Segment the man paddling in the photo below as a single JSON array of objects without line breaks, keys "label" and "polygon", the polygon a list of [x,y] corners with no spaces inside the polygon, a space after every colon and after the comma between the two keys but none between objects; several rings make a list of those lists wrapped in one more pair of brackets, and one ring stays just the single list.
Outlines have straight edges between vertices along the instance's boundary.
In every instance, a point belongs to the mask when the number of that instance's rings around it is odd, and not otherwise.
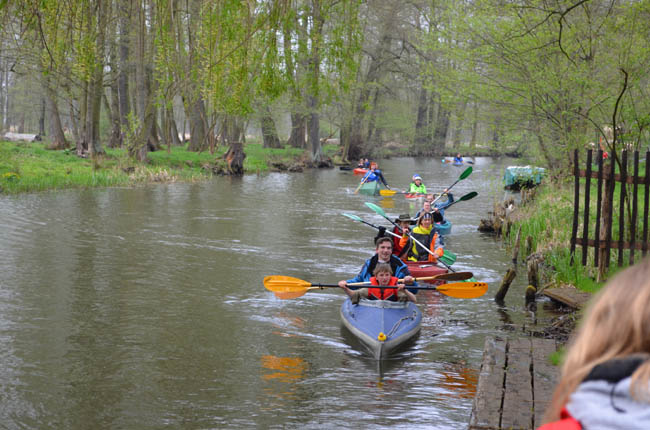
[{"label": "man paddling", "polygon": [[[348,283],[365,282],[369,282],[375,268],[378,263],[389,263],[396,278],[404,279],[405,284],[415,286],[417,285],[406,264],[397,257],[392,254],[393,246],[393,242],[391,238],[385,237],[377,238],[376,245],[376,251],[375,255],[366,261],[357,276],[351,279],[338,281],[338,285],[345,290]],[[419,290],[410,290],[414,295]]]}]

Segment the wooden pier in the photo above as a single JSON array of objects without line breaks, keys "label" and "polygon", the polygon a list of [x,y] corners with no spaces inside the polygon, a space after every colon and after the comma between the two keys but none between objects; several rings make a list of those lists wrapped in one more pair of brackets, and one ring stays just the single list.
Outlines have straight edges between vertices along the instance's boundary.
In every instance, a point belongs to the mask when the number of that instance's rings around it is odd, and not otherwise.
[{"label": "wooden pier", "polygon": [[541,423],[544,412],[550,401],[560,369],[549,362],[548,356],[556,350],[558,346],[554,340],[529,337],[512,339],[491,337],[486,339],[479,379],[471,415],[469,430],[536,429]]}]

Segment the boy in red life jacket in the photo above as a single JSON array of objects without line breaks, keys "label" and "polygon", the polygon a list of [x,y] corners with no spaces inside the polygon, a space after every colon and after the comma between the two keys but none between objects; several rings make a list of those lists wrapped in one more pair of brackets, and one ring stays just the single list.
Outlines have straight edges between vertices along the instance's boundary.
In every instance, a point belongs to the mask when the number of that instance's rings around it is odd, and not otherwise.
[{"label": "boy in red life jacket", "polygon": [[347,286],[342,287],[350,298],[353,304],[358,304],[360,298],[372,300],[407,301],[417,302],[415,295],[406,289],[404,283],[398,283],[398,278],[392,276],[392,270],[390,264],[384,263],[378,263],[370,280],[371,285],[376,286],[395,286],[398,288],[375,288],[371,287],[354,290],[350,290]]}]

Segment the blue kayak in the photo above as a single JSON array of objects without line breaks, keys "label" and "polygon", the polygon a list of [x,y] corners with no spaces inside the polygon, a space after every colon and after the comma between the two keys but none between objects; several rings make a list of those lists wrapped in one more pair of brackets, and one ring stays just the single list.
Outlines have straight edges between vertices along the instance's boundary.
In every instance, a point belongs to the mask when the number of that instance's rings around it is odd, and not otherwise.
[{"label": "blue kayak", "polygon": [[378,360],[388,357],[392,351],[397,349],[417,334],[421,328],[422,314],[418,307],[412,302],[397,302],[381,300],[371,300],[361,299],[358,305],[353,305],[348,297],[343,303],[341,309],[341,317],[344,325],[371,353],[374,358]]},{"label": "blue kayak", "polygon": [[449,235],[451,232],[452,223],[445,219],[443,222],[439,223],[435,223],[435,227],[439,234],[444,236],[445,235]]}]

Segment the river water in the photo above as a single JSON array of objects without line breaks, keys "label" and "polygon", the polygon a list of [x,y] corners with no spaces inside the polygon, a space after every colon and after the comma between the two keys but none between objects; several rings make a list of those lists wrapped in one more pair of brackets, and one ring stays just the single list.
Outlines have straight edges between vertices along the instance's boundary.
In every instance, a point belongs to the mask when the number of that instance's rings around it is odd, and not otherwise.
[{"label": "river water", "polygon": [[[279,300],[262,286],[266,275],[289,275],[313,282],[331,283],[354,276],[372,253],[374,230],[341,215],[345,211],[382,226],[387,223],[362,203],[372,200],[393,217],[419,208],[399,195],[387,200],[353,194],[359,178],[339,169],[216,178],[200,184],[169,184],[140,187],[64,191],[0,197],[0,427],[11,429],[310,428],[467,428],[486,335],[518,335],[523,324],[534,325],[535,317],[523,309],[524,273],[515,282],[502,308],[492,298],[511,258],[495,238],[476,232],[479,221],[503,195],[502,170],[509,160],[478,159],[472,174],[452,188],[456,197],[478,190],[479,196],[451,207],[446,214],[454,225],[446,247],[459,256],[454,269],[473,272],[478,280],[490,283],[490,290],[482,299],[458,300],[431,291],[417,295],[424,317],[422,332],[412,346],[393,359],[379,363],[366,356],[341,327],[339,309],[345,295],[337,289],[318,290],[292,300]],[[390,186],[405,188],[414,172],[420,174],[431,191],[439,191],[453,183],[463,170],[431,159],[398,158],[380,162]],[[546,311],[540,307],[536,320],[544,320]]]}]

